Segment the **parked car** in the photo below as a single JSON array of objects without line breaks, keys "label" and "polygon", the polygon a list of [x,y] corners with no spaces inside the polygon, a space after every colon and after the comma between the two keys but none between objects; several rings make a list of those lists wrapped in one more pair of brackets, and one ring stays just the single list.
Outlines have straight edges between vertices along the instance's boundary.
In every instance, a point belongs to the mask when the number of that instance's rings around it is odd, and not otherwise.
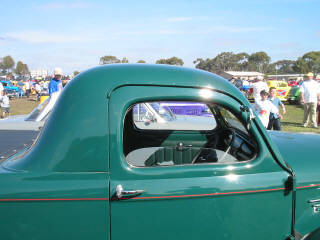
[{"label": "parked car", "polygon": [[2,85],[3,85],[4,89],[7,93],[10,98],[19,96],[23,96],[24,94],[24,90],[23,92],[22,88],[15,86],[9,81],[1,81]]},{"label": "parked car", "polygon": [[296,86],[292,87],[289,93],[288,100],[289,103],[292,104],[299,104],[301,103],[300,90],[300,86]]},{"label": "parked car", "polygon": [[50,114],[53,107],[57,98],[47,98],[33,110],[30,114],[26,115],[13,115],[8,117],[4,119],[0,119],[0,160],[7,157],[12,155],[12,154],[22,150],[31,145],[36,136],[38,135],[40,130],[43,126],[46,120]]},{"label": "parked car", "polygon": [[279,99],[283,101],[287,101],[291,87],[289,86],[287,82],[283,81],[273,80],[268,80],[267,83],[269,88],[274,87],[276,88],[276,96],[280,98]]},{"label": "parked car", "polygon": [[[319,239],[320,229],[320,192],[319,156],[315,150],[319,148],[320,136],[316,134],[304,134],[267,131],[252,109],[250,104],[243,94],[225,79],[205,71],[165,65],[125,64],[99,66],[77,75],[64,89],[40,134],[32,146],[0,162],[0,223],[2,239],[100,239],[162,239],[188,240],[193,239]],[[178,128],[173,125],[169,128],[149,129],[144,124],[138,125],[135,107],[139,104],[165,102],[169,101],[203,103],[210,110],[211,116],[202,117],[217,123],[208,130],[201,120],[194,128]]]}]

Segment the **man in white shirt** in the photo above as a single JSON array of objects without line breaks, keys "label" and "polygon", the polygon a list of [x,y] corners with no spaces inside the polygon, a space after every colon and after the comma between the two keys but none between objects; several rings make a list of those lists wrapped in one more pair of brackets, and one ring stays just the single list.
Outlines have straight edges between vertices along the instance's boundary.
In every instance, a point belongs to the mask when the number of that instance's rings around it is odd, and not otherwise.
[{"label": "man in white shirt", "polygon": [[310,71],[307,75],[308,80],[305,80],[301,86],[300,90],[301,94],[301,103],[304,104],[304,112],[303,127],[307,127],[310,118],[311,122],[311,123],[314,128],[317,128],[316,115],[316,109],[318,104],[320,104],[320,87],[318,83],[313,79],[314,75]]},{"label": "man in white shirt", "polygon": [[0,104],[2,111],[2,113],[1,118],[5,118],[7,113],[8,117],[10,114],[10,104],[9,97],[7,95],[6,91],[3,91],[3,96],[0,97]]},{"label": "man in white shirt", "polygon": [[253,95],[255,102],[260,100],[261,99],[260,92],[264,90],[264,91],[268,92],[269,91],[267,83],[263,81],[263,76],[258,76],[257,78],[257,82],[253,83],[252,85],[253,91]]}]

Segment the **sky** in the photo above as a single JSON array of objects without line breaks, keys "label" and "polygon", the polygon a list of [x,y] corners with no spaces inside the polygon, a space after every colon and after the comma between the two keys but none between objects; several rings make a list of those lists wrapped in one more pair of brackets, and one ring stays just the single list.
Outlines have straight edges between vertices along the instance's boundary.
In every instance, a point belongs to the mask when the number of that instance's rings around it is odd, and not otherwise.
[{"label": "sky", "polygon": [[1,0],[0,29],[0,57],[11,55],[16,62],[21,61],[27,64],[30,70],[37,69],[47,69],[52,72],[54,67],[60,67],[67,75],[77,71],[82,71],[98,65],[101,56],[112,55],[120,59],[127,57],[130,63],[134,63],[141,59],[153,64],[158,59],[175,56],[183,59],[185,67],[194,67],[193,61],[199,58],[213,58],[218,54],[224,51],[238,53],[243,52],[252,53],[264,50],[274,61],[285,59],[295,60],[300,56],[309,51],[320,51],[320,0],[196,0],[163,0],[159,1],[147,0],[127,0],[115,1],[103,0],[79,1]]}]

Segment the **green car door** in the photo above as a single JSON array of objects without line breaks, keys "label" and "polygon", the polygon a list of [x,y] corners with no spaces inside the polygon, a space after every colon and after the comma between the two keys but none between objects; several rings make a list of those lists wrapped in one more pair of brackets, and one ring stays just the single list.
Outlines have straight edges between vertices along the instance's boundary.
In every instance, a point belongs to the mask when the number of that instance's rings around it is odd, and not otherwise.
[{"label": "green car door", "polygon": [[[292,220],[292,192],[286,191],[285,184],[289,175],[275,160],[266,143],[261,126],[254,119],[247,133],[244,127],[237,129],[225,120],[227,113],[232,113],[240,123],[245,123],[245,113],[241,112],[241,104],[233,97],[221,92],[193,88],[148,86],[124,86],[115,90],[110,96],[109,109],[110,151],[110,193],[111,239],[136,239],[143,240],[184,239],[284,239],[290,235]],[[216,126],[211,130],[201,131],[201,128],[181,130],[170,129],[162,130],[139,129],[134,122],[134,105],[143,102],[158,102],[162,101],[188,101],[208,104],[215,118]],[[211,160],[207,157],[212,153],[219,155],[219,160]],[[145,125],[159,123],[151,118],[146,120]],[[147,151],[154,151],[146,160],[142,159]],[[228,161],[220,161],[226,157]]]}]

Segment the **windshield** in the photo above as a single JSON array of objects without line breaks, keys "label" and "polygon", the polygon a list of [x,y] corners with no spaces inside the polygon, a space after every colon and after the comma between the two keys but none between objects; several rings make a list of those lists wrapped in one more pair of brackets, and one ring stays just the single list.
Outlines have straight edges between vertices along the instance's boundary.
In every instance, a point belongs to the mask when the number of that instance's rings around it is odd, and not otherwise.
[{"label": "windshield", "polygon": [[169,110],[171,109],[166,109],[163,107],[157,102],[149,102],[138,104],[134,106],[133,111],[135,121],[143,121],[141,122],[150,121],[173,121],[175,118],[174,114]]},{"label": "windshield", "polygon": [[170,108],[166,108],[161,106],[158,102],[150,102],[152,103],[147,103],[152,106],[152,107],[160,116],[161,117],[165,119],[167,121],[171,121],[175,119],[175,117],[173,113],[171,112]]}]

